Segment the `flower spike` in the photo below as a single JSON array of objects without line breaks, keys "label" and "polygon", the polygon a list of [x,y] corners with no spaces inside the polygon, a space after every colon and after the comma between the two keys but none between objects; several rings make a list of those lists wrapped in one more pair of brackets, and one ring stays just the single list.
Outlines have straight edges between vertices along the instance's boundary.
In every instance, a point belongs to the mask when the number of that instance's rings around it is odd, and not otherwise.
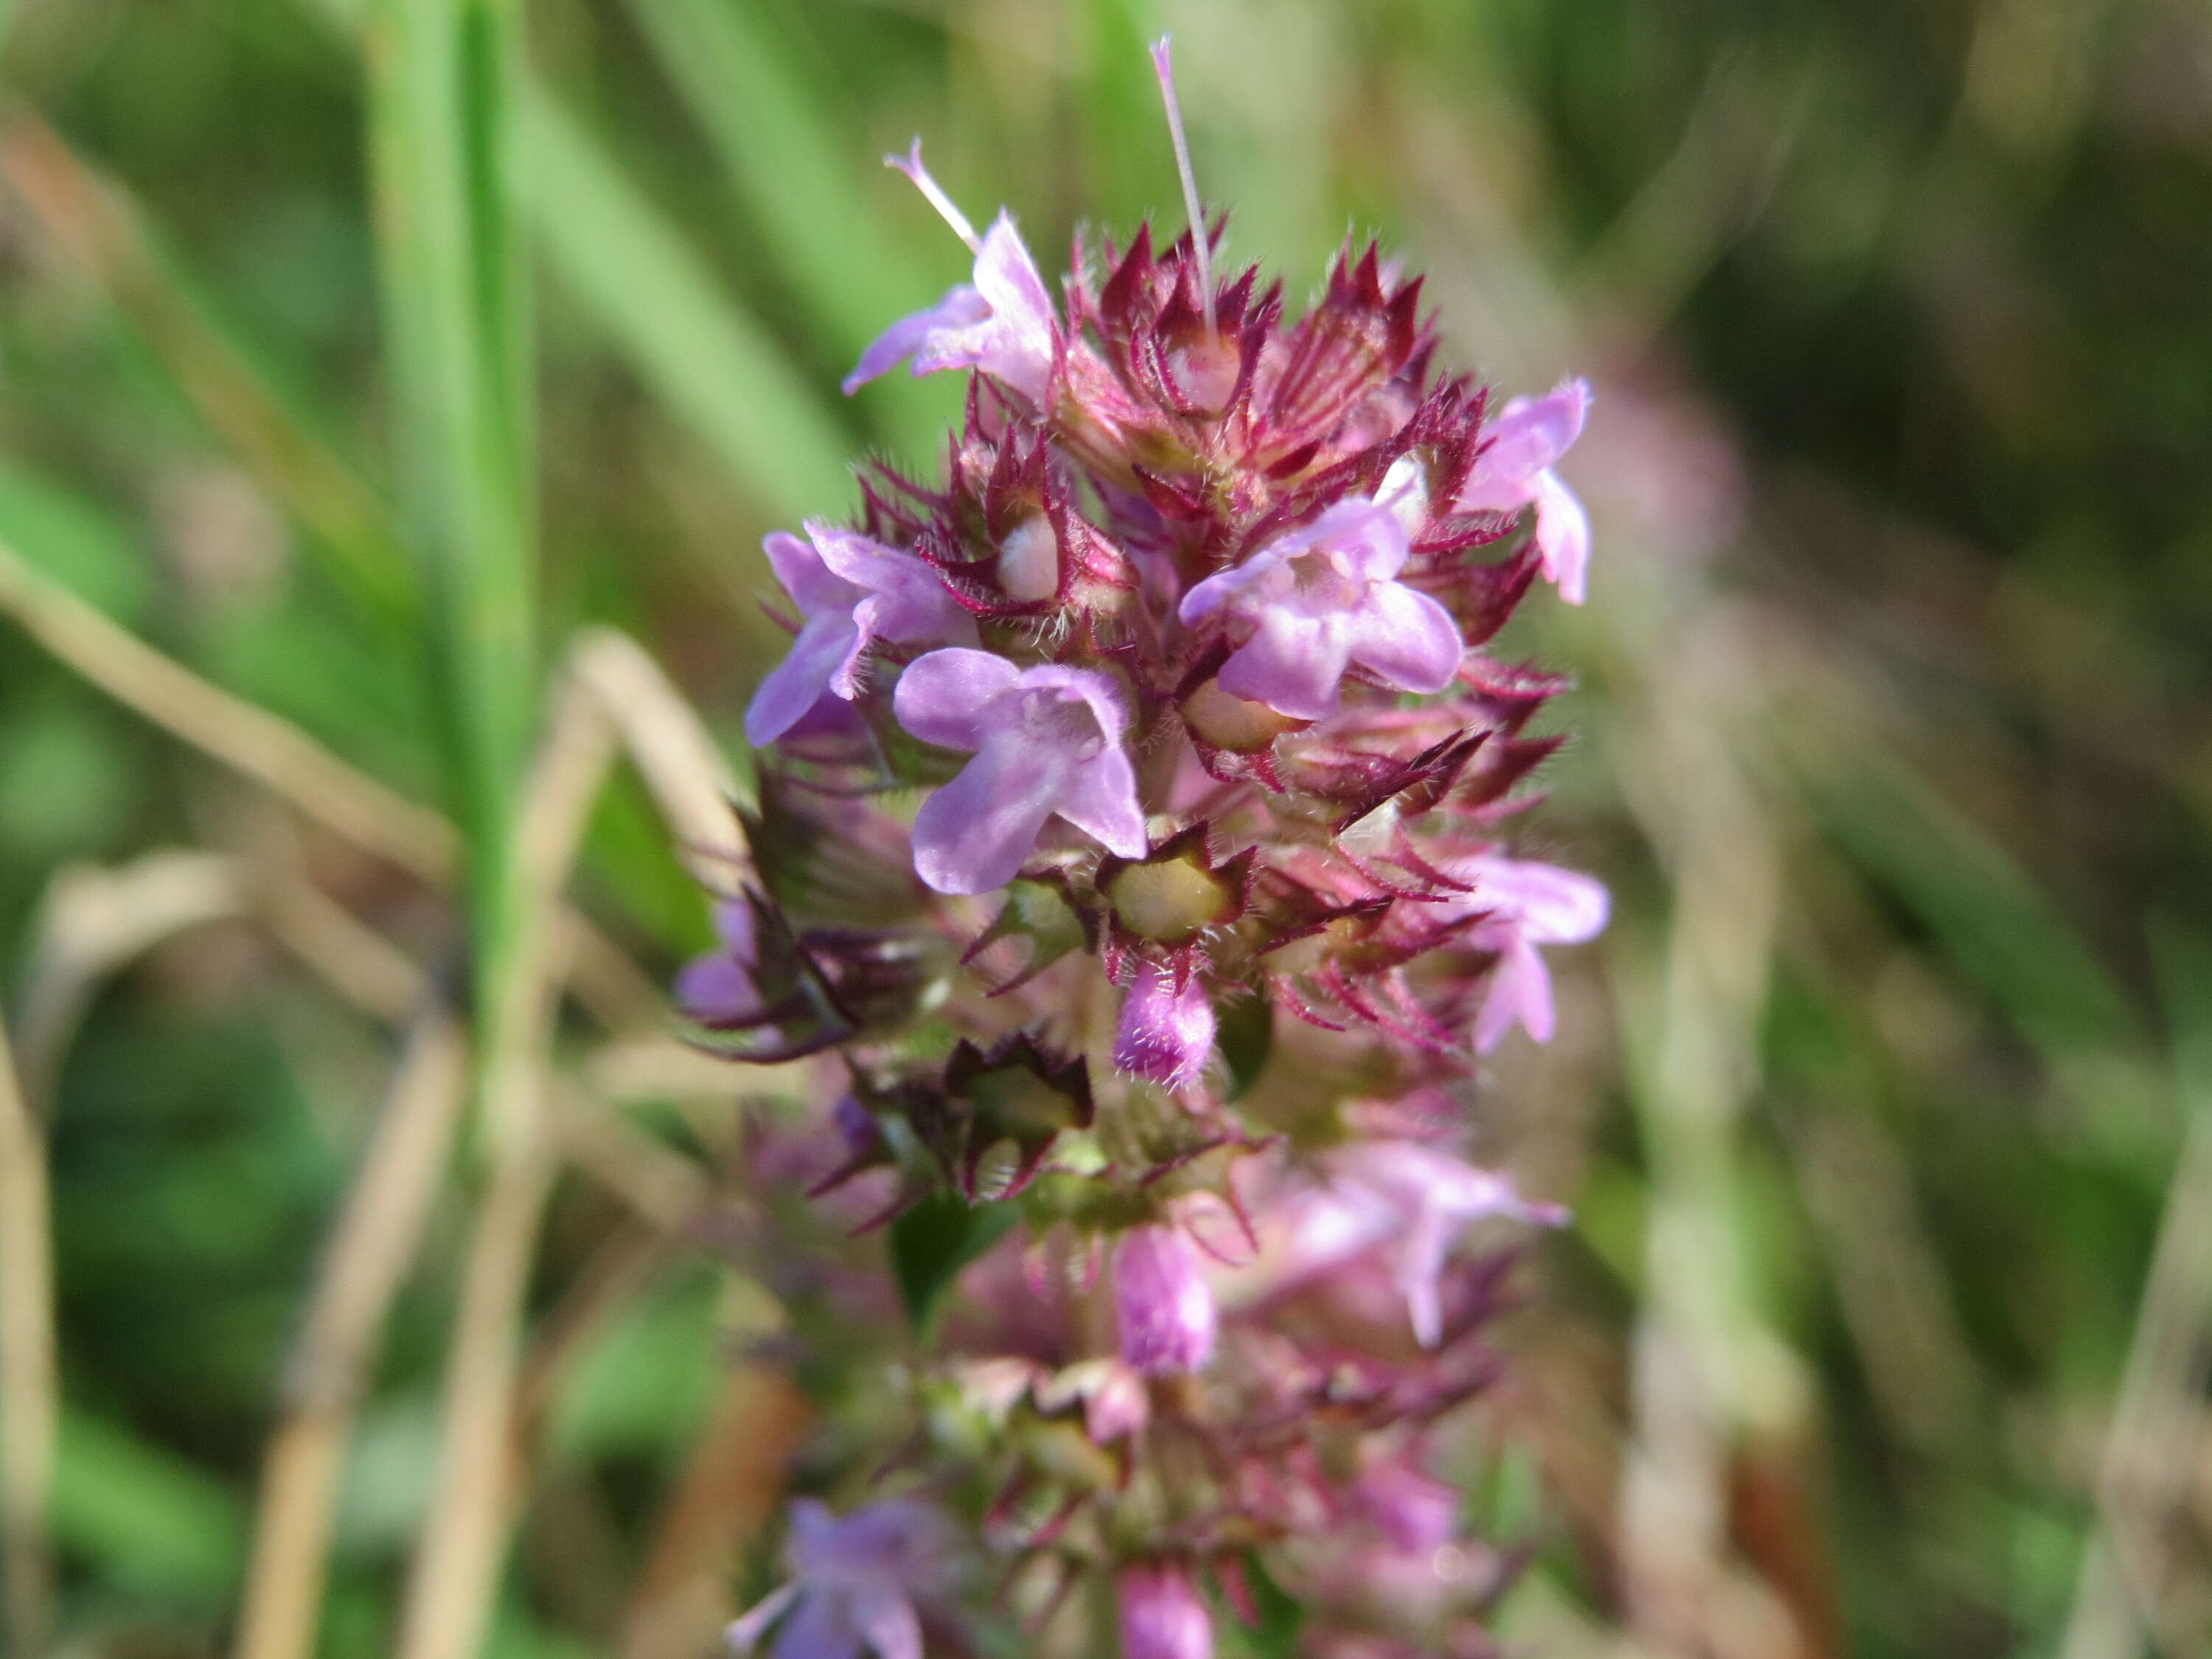
[{"label": "flower spike", "polygon": [[[965,1629],[1018,1601],[1035,1645],[1056,1642],[1077,1606],[1113,1610],[1129,1659],[1211,1659],[1218,1597],[1249,1620],[1282,1595],[1305,1608],[1316,1653],[1473,1653],[1505,1558],[1462,1534],[1455,1496],[1427,1467],[1431,1425],[1498,1376],[1479,1327],[1504,1304],[1512,1240],[1565,1217],[1468,1157],[1488,1055],[1514,1030],[1553,1035],[1563,951],[1601,933],[1609,899],[1592,877],[1520,856],[1499,826],[1542,799],[1537,771],[1565,738],[1538,719],[1570,681],[1488,654],[1501,627],[1544,581],[1576,604],[1588,591],[1589,520],[1559,473],[1590,401],[1583,381],[1507,402],[1446,368],[1419,283],[1373,243],[1346,242],[1302,313],[1263,272],[1217,264],[1226,225],[1200,198],[1168,39],[1152,46],[1187,228],[1077,237],[1066,276],[1049,286],[1005,210],[978,228],[911,151],[890,159],[970,250],[970,278],[890,327],[861,354],[848,392],[896,367],[968,375],[965,404],[931,471],[864,465],[856,518],[768,539],[793,640],[746,714],[760,757],[748,884],[716,913],[720,948],[684,968],[677,986],[692,1042],[735,1060],[775,1063],[836,1049],[836,1073],[784,1074],[811,1120],[762,1121],[744,1165],[759,1213],[805,1193],[830,1212],[841,1256],[738,1239],[789,1322],[775,1340],[824,1368],[850,1355],[870,1365],[866,1412],[816,1438],[793,1477],[862,1500],[841,1517],[803,1498],[792,1513],[792,1579],[731,1631],[778,1659],[891,1659],[1020,1646],[1012,1629]],[[963,1581],[945,1540],[963,1533],[989,1569]],[[1446,1558],[1485,1565],[1460,1587],[1438,1575]],[[868,1248],[888,1253],[890,1284],[866,1269]]]}]

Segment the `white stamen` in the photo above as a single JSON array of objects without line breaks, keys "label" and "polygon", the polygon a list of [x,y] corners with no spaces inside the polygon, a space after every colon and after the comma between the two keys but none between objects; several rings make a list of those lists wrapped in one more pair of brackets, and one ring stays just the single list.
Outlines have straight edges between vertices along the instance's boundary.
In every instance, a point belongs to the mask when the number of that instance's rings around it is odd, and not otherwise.
[{"label": "white stamen", "polygon": [[1214,295],[1211,263],[1210,237],[1197,190],[1182,112],[1175,83],[1171,58],[1171,36],[1164,35],[1150,50],[1161,86],[1178,167],[1198,271],[1200,305],[1209,338],[1214,332]]},{"label": "white stamen", "polygon": [[981,253],[981,240],[969,222],[926,169],[921,160],[921,140],[916,136],[906,157],[888,155],[884,158],[885,165],[902,173],[921,191],[925,198],[973,253]]}]

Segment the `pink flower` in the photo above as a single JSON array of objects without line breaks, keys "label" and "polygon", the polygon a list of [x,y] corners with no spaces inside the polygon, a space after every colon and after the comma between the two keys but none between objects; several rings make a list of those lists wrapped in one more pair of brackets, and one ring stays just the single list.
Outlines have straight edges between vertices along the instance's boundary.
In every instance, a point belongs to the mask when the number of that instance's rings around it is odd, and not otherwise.
[{"label": "pink flower", "polygon": [[1405,1300],[1415,1335],[1424,1346],[1434,1346],[1441,1336],[1442,1309],[1439,1283],[1447,1255],[1459,1234],[1477,1220],[1497,1215],[1545,1225],[1564,1224],[1568,1214],[1562,1206],[1523,1201],[1509,1178],[1408,1140],[1353,1142],[1325,1155],[1323,1182],[1295,1203],[1284,1276],[1294,1281],[1378,1249],[1388,1251],[1393,1280]]},{"label": "pink flower", "polygon": [[1549,973],[1538,946],[1587,942],[1603,930],[1608,919],[1609,900],[1606,887],[1590,877],[1543,863],[1485,854],[1462,863],[1455,872],[1474,884],[1463,908],[1488,913],[1468,935],[1474,946],[1498,952],[1498,959],[1476,1015],[1474,1035],[1479,1052],[1492,1052],[1517,1022],[1538,1042],[1550,1041],[1556,1021]]},{"label": "pink flower", "polygon": [[1533,503],[1536,512],[1535,539],[1546,577],[1556,585],[1563,600],[1578,605],[1584,601],[1590,544],[1589,520],[1580,501],[1556,475],[1555,465],[1582,433],[1589,400],[1589,383],[1577,380],[1565,382],[1540,399],[1511,399],[1498,419],[1457,501],[1460,511],[1515,513]]},{"label": "pink flower", "polygon": [[1458,1490],[1426,1474],[1407,1455],[1372,1457],[1354,1481],[1352,1495],[1360,1510],[1395,1550],[1410,1554],[1428,1554],[1455,1537],[1461,1500]]},{"label": "pink flower", "polygon": [[1079,1362],[1035,1384],[1034,1396],[1040,1409],[1048,1413],[1060,1410],[1078,1398],[1084,1406],[1085,1431],[1090,1439],[1101,1446],[1142,1430],[1148,1420],[1150,1401],[1142,1375],[1121,1359],[1101,1358]]},{"label": "pink flower", "polygon": [[1173,1225],[1149,1224],[1131,1229],[1121,1236],[1113,1257],[1121,1357],[1129,1366],[1149,1376],[1200,1370],[1212,1355],[1218,1317],[1213,1296],[1202,1274],[1195,1247],[1183,1231]]},{"label": "pink flower", "polygon": [[1058,347],[1058,323],[1049,292],[1010,217],[1004,210],[981,240],[922,166],[918,138],[907,158],[886,157],[886,163],[907,173],[975,253],[972,284],[955,285],[936,305],[897,320],[866,349],[842,387],[848,396],[909,356],[915,375],[950,369],[981,369],[1043,408]]},{"label": "pink flower", "polygon": [[869,1504],[839,1519],[817,1501],[800,1499],[793,1504],[788,1558],[796,1576],[729,1626],[726,1635],[737,1653],[750,1654],[771,1626],[777,1626],[772,1659],[859,1659],[870,1653],[880,1659],[922,1659],[924,1639],[914,1598],[940,1589],[950,1577],[950,1531],[939,1512],[916,1501],[896,1499]]},{"label": "pink flower", "polygon": [[934,645],[973,643],[977,637],[975,623],[927,562],[852,531],[808,520],[805,541],[787,532],[772,532],[763,544],[773,570],[801,612],[802,625],[787,656],[760,684],[745,715],[746,737],[757,746],[773,743],[799,725],[826,693],[849,701],[859,695],[860,663],[873,640]]},{"label": "pink flower", "polygon": [[1198,974],[1189,973],[1178,990],[1174,972],[1146,961],[1140,963],[1121,1012],[1114,1050],[1115,1064],[1130,1074],[1175,1089],[1194,1083],[1213,1048],[1217,1022],[1212,1001]]},{"label": "pink flower", "polygon": [[924,742],[974,752],[975,759],[921,806],[914,827],[915,868],[930,887],[946,894],[980,894],[1006,884],[1018,872],[1048,819],[1055,814],[1124,857],[1142,857],[1148,847],[1133,769],[1121,743],[1128,717],[1118,690],[1102,672],[1047,665],[1024,669],[994,654],[975,649],[947,649],[925,656],[905,670],[894,695],[894,713],[908,731]]},{"label": "pink flower", "polygon": [[1118,1583],[1121,1659],[1212,1659],[1213,1646],[1212,1620],[1186,1568],[1166,1563],[1137,1563],[1122,1569]]},{"label": "pink flower", "polygon": [[1409,556],[1408,533],[1395,501],[1360,497],[1334,503],[1309,525],[1286,533],[1235,566],[1196,583],[1180,603],[1180,618],[1193,628],[1218,617],[1230,629],[1237,647],[1218,675],[1224,690],[1297,719],[1317,720],[1334,711],[1343,676],[1355,666],[1397,690],[1430,694],[1449,685],[1463,653],[1462,640],[1449,611],[1433,598],[1395,580]]}]

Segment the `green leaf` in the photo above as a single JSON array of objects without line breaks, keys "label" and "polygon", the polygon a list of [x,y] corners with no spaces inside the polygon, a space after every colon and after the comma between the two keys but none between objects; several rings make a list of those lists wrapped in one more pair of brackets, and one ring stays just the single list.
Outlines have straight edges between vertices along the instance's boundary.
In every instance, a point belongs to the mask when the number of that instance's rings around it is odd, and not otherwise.
[{"label": "green leaf", "polygon": [[1017,1224],[1021,1213],[1017,1205],[999,1201],[969,1206],[953,1193],[939,1192],[922,1200],[899,1217],[889,1228],[890,1264],[909,1322],[917,1332],[927,1326],[940,1300],[962,1270],[992,1247]]},{"label": "green leaf", "polygon": [[1273,1580],[1256,1551],[1247,1550],[1241,1560],[1245,1579],[1260,1620],[1256,1626],[1243,1628],[1240,1632],[1255,1659],[1289,1659],[1298,1651],[1298,1640],[1306,1618],[1304,1607]]},{"label": "green leaf", "polygon": [[1218,1046],[1230,1068],[1231,1082],[1228,1098],[1239,1098],[1250,1088],[1265,1068],[1272,1052],[1273,1003],[1267,995],[1231,996],[1218,1009]]},{"label": "green leaf", "polygon": [[571,1455],[661,1456],[673,1454],[694,1435],[708,1412],[723,1364],[714,1335],[720,1283],[710,1271],[691,1274],[660,1296],[629,1308],[586,1352],[560,1391],[551,1418],[553,1443]]},{"label": "green leaf", "polygon": [[243,1557],[245,1520],[240,1503],[221,1482],[196,1466],[137,1438],[125,1427],[71,1410],[64,1415],[58,1439],[52,1510],[56,1537],[66,1549],[93,1559],[103,1573],[131,1589],[199,1599],[228,1594]]},{"label": "green leaf", "polygon": [[0,539],[78,595],[121,623],[134,623],[143,615],[151,591],[146,560],[129,532],[104,510],[45,478],[9,465],[0,464]]}]

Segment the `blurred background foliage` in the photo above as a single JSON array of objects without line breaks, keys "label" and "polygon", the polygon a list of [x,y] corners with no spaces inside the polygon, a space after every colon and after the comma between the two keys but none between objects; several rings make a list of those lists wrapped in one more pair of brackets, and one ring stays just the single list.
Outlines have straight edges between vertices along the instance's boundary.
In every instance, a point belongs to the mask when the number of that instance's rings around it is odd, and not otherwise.
[{"label": "blurred background foliage", "polygon": [[[1468,1451],[1471,1503],[1533,1558],[1501,1626],[1543,1653],[1933,1656],[2201,1654],[2212,1641],[2212,1455],[2203,1419],[2212,1178],[2212,13],[2176,0],[530,0],[510,194],[530,259],[544,653],[586,621],[638,635],[726,738],[776,641],[758,611],[763,531],[852,503],[848,458],[868,450],[929,467],[959,388],[897,380],[846,402],[835,385],[866,339],[963,275],[963,252],[878,156],[915,134],[971,216],[1007,203],[1047,264],[1077,227],[1181,217],[1143,41],[1173,28],[1204,191],[1235,210],[1230,246],[1309,293],[1349,227],[1422,268],[1451,351],[1510,392],[1588,373],[1598,410],[1566,472],[1595,511],[1599,554],[1586,612],[1538,604],[1514,641],[1581,678],[1534,844],[1613,883],[1620,919],[1570,967],[1559,1043],[1503,1054],[1486,1096],[1484,1148],[1580,1218],[1535,1256],[1508,1375]],[[400,556],[391,356],[380,313],[358,0],[14,0],[0,62],[0,543],[126,629],[416,799],[443,788],[420,604]],[[125,709],[0,617],[0,918],[25,1080],[50,1133],[64,1401],[54,1510],[67,1651],[197,1655],[228,1644],[262,1443],[302,1297],[392,1060],[386,1026],[277,945],[223,882],[291,871],[440,972],[453,953],[440,904]],[[491,1647],[502,1656],[702,1651],[640,1620],[676,1523],[706,1502],[724,1598],[753,1564],[774,1478],[741,1455],[749,1399],[724,1362],[749,1292],[707,1250],[638,1245],[622,1185],[736,1158],[732,1085],[660,1066],[617,1088],[635,1142],[569,1151],[532,1291],[559,1360]],[[407,1547],[425,1507],[466,1209],[465,1180],[443,1194],[383,1345],[348,1463],[319,1651],[345,1659],[389,1646]],[[655,978],[705,939],[703,910],[640,790],[620,784],[592,820],[579,902]],[[83,1004],[65,1054],[26,1036],[54,998]],[[333,947],[357,979],[392,965],[358,939]]]}]

